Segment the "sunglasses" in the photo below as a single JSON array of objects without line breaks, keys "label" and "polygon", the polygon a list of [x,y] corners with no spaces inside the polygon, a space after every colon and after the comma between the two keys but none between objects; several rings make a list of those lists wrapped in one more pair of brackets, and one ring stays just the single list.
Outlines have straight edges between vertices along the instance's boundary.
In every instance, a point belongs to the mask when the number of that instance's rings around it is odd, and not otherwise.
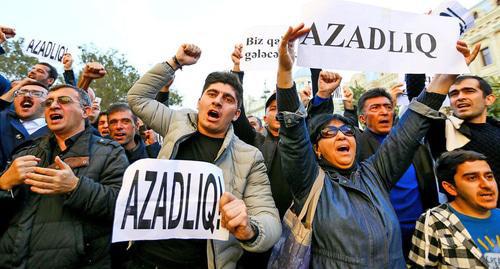
[{"label": "sunglasses", "polygon": [[26,89],[19,89],[13,92],[15,97],[20,96],[39,97],[37,98],[43,97],[47,94],[41,91],[34,91]]},{"label": "sunglasses", "polygon": [[53,103],[57,101],[58,104],[63,105],[69,104],[72,103],[77,103],[71,97],[67,96],[60,96],[56,98],[58,99],[50,98],[49,98],[45,100],[44,105],[45,107],[49,107],[52,106]]},{"label": "sunglasses", "polygon": [[333,126],[328,126],[322,129],[320,133],[320,136],[323,138],[329,138],[334,137],[337,135],[338,131],[341,131],[344,135],[349,136],[354,136],[354,130],[351,126],[347,125],[343,125],[339,127]]}]

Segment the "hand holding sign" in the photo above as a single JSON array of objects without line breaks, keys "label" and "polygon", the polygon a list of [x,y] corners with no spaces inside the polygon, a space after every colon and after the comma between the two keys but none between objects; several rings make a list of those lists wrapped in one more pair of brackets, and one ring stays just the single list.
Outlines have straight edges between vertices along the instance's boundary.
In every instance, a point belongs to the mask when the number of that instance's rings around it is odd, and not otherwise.
[{"label": "hand holding sign", "polygon": [[470,50],[467,45],[464,41],[458,40],[456,46],[457,50],[463,55],[468,66],[471,62],[475,60],[475,59],[478,54],[481,47],[481,44],[479,43],[475,45],[472,52]]},{"label": "hand holding sign", "polygon": [[228,192],[224,192],[220,200],[221,223],[222,227],[227,228],[232,235],[236,238],[243,241],[251,239],[255,235],[255,231],[251,227],[248,215],[246,206],[243,200],[237,199],[235,196]]},{"label": "hand holding sign", "polygon": [[15,186],[23,183],[26,178],[28,173],[33,172],[40,159],[35,156],[31,155],[26,155],[15,159],[9,167],[3,174],[0,178],[0,189],[4,190],[8,190]]},{"label": "hand holding sign", "polygon": [[289,27],[287,31],[283,37],[280,43],[278,52],[279,56],[278,59],[279,64],[278,71],[277,86],[280,88],[292,88],[293,84],[291,73],[292,68],[295,57],[293,42],[299,37],[305,34],[310,30],[309,27],[304,27],[304,23],[302,23],[295,27]]},{"label": "hand holding sign", "polygon": [[3,26],[0,25],[0,44],[1,44],[7,40],[5,39],[8,39],[13,37],[16,35],[15,30],[14,28],[11,28]]},{"label": "hand holding sign", "polygon": [[235,45],[234,50],[231,55],[231,59],[233,63],[233,67],[232,71],[236,72],[240,72],[240,61],[243,57],[242,51],[243,49],[243,44],[240,43]]},{"label": "hand holding sign", "polygon": [[333,93],[338,86],[340,85],[342,78],[338,73],[331,72],[323,70],[322,72],[321,70],[318,80],[318,90],[317,95],[323,99],[330,98]]},{"label": "hand holding sign", "polygon": [[179,48],[175,56],[177,60],[180,64],[182,66],[195,64],[199,59],[201,55],[201,49],[197,46],[193,44],[182,44]]},{"label": "hand holding sign", "polygon": [[67,193],[72,191],[76,188],[79,179],[75,176],[70,166],[61,160],[58,155],[55,159],[56,164],[59,169],[44,168],[40,167],[36,167],[33,172],[28,173],[25,182],[26,184],[31,185],[31,191],[41,194],[62,194]]}]

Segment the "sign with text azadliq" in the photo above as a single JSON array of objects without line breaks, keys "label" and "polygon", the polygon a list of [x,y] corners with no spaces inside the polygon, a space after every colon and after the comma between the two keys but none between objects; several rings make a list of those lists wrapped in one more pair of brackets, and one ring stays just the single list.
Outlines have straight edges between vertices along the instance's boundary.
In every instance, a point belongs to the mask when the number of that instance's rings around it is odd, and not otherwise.
[{"label": "sign with text azadliq", "polygon": [[190,239],[208,239],[227,240],[229,235],[228,230],[221,227],[219,208],[219,202],[224,190],[224,182],[222,170],[215,165],[205,162],[153,159],[142,159],[129,166],[125,172],[122,185],[116,204],[112,238],[113,242],[136,240],[158,240],[175,238]]},{"label": "sign with text azadliq", "polygon": [[59,42],[54,40],[34,38],[29,38],[25,37],[23,45],[23,53],[26,55],[38,58],[41,61],[52,63],[61,63],[64,54],[69,52],[69,47]]},{"label": "sign with text azadliq", "polygon": [[311,27],[311,32],[298,39],[298,65],[307,67],[399,73],[438,73],[459,74],[468,72],[468,68],[463,57],[456,49],[456,43],[460,34],[460,30],[454,18],[410,13],[357,3],[338,0],[318,0],[305,5],[303,10],[306,24]]}]

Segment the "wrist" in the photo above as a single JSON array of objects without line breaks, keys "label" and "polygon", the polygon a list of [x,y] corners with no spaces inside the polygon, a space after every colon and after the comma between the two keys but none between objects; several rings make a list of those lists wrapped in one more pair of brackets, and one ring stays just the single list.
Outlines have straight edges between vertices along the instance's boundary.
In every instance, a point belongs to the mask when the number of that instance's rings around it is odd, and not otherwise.
[{"label": "wrist", "polygon": [[172,58],[173,62],[176,64],[178,69],[182,70],[182,65],[178,60],[175,54]]},{"label": "wrist", "polygon": [[175,71],[179,69],[178,65],[177,65],[173,59],[172,57],[170,60],[169,58],[166,62],[165,60],[165,63],[170,66],[171,69]]},{"label": "wrist", "polygon": [[331,94],[324,92],[323,92],[320,90],[319,90],[316,95],[321,98],[323,99],[327,99],[330,98]]}]

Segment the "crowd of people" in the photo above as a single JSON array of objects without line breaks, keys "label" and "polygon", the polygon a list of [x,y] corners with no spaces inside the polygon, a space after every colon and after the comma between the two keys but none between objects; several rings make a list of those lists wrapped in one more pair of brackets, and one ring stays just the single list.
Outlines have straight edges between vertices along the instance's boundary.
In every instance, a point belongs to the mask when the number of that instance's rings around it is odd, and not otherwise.
[{"label": "crowd of people", "polygon": [[[86,63],[78,78],[73,69],[73,58],[69,53],[62,57],[64,84],[56,84],[59,74],[52,64],[38,62],[23,79],[11,81],[0,75],[0,268],[267,268],[273,247],[282,235],[282,220],[287,213],[299,214],[319,174],[323,183],[314,217],[309,268],[500,268],[500,214],[498,198],[498,183],[500,163],[500,127],[498,119],[488,116],[487,109],[496,101],[491,87],[485,79],[474,75],[437,74],[427,86],[423,74],[406,74],[407,94],[411,102],[401,116],[397,116],[397,97],[403,93],[401,87],[368,89],[355,104],[349,87],[343,87],[344,114],[334,114],[332,95],[342,82],[341,74],[319,69],[311,69],[312,88],[298,92],[292,77],[294,60],[294,41],[310,29],[302,24],[287,29],[279,45],[276,91],[266,100],[264,119],[245,114],[243,102],[244,73],[240,68],[244,47],[238,43],[231,54],[233,65],[231,71],[213,72],[206,77],[197,105],[197,111],[186,109],[174,110],[168,106],[169,90],[178,69],[196,64],[201,56],[201,49],[193,44],[182,44],[172,57],[156,65],[139,79],[127,93],[128,103],[115,103],[101,110],[100,99],[90,87],[93,81],[106,75],[106,67],[96,62]],[[143,158],[202,161],[215,164],[223,171],[225,190],[220,200],[221,224],[230,234],[228,241],[199,239],[142,240],[131,242],[111,243],[115,205],[126,167]],[[468,65],[477,57],[480,45],[470,49],[463,41],[457,41],[456,47]],[[0,26],[0,45],[16,34],[13,28]],[[440,109],[447,96],[454,115],[441,114]]]}]

